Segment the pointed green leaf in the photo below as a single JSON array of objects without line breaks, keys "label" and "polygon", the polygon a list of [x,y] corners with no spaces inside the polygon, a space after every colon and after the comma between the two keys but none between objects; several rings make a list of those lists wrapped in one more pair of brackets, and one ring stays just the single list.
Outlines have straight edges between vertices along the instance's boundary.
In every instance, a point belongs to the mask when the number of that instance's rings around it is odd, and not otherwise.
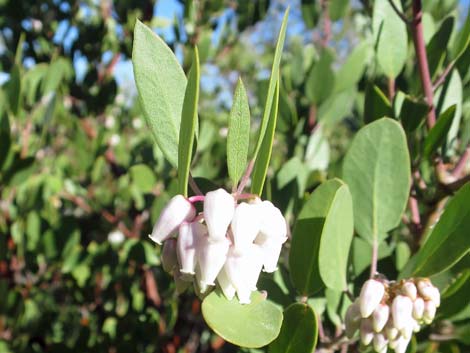
[{"label": "pointed green leaf", "polygon": [[140,101],[145,118],[158,145],[166,158],[175,168],[178,164],[178,147],[180,123],[186,84],[186,78],[181,67],[173,53],[166,43],[149,28],[137,20],[134,30],[134,39],[132,59],[136,83]]},{"label": "pointed green leaf", "polygon": [[279,70],[282,52],[284,44],[287,26],[287,22],[289,13],[289,8],[287,8],[283,18],[278,38],[274,55],[273,63],[267,92],[265,105],[261,122],[257,143],[254,154],[253,158],[255,161],[257,157],[263,143],[264,138],[270,117],[274,99],[276,87],[279,77]]},{"label": "pointed green leaf", "polygon": [[450,128],[451,128],[452,124],[455,114],[456,109],[456,105],[452,105],[443,113],[438,118],[436,123],[433,127],[429,132],[425,139],[424,144],[423,157],[428,158],[445,142]]},{"label": "pointed green leaf", "polygon": [[[407,45],[408,41],[406,25],[400,17],[396,13],[388,0],[382,1],[375,1],[373,11],[372,23],[374,38],[376,49],[377,60],[385,75],[392,78],[396,78],[401,71],[405,63],[407,56]],[[401,1],[397,0],[392,0],[398,9],[402,11]]]},{"label": "pointed green leaf", "polygon": [[405,209],[408,198],[411,179],[410,160],[405,134],[398,122],[388,118],[383,118],[363,127],[354,138],[343,162],[343,180],[348,184],[353,200],[355,229],[362,237],[370,242],[378,240],[380,235],[384,234],[397,226]]},{"label": "pointed green leaf", "polygon": [[268,353],[313,353],[317,343],[318,332],[317,319],[314,311],[309,305],[300,303],[292,303],[284,312],[284,319],[279,336],[269,345]]},{"label": "pointed green leaf", "polygon": [[432,78],[439,68],[441,66],[446,55],[447,47],[444,43],[448,43],[453,29],[454,23],[454,17],[448,16],[442,23],[439,28],[433,36],[430,41],[426,48],[426,51],[428,59],[429,71]]},{"label": "pointed green leaf", "polygon": [[240,304],[236,298],[229,301],[219,290],[215,290],[204,299],[202,305],[202,313],[208,326],[224,339],[229,342],[242,347],[251,348],[258,348],[266,345],[273,341],[279,334],[283,318],[283,315],[280,309],[270,301],[265,299],[261,293],[257,292],[252,293],[250,304]]},{"label": "pointed green leaf", "polygon": [[178,177],[179,193],[187,197],[188,189],[188,181],[193,148],[195,131],[198,119],[198,110],[199,88],[200,75],[198,49],[195,46],[192,65],[190,70],[184,98],[179,136],[178,155]]},{"label": "pointed green leaf", "polygon": [[[449,268],[456,263],[466,254],[470,252],[470,238],[467,233],[470,228],[470,183],[468,183],[460,189],[450,201],[446,207],[444,212],[421,248],[412,260],[414,264],[412,273],[416,276],[431,276],[442,272]],[[408,270],[406,267],[404,271]]]},{"label": "pointed green leaf", "polygon": [[314,64],[312,69],[311,69],[308,77],[306,83],[305,93],[311,104],[317,105],[321,103],[329,96],[333,89],[335,81],[335,76],[331,66],[333,59],[333,55],[326,49],[324,49],[321,54],[319,61]]},{"label": "pointed green leaf", "polygon": [[458,60],[465,51],[469,45],[470,41],[470,7],[468,13],[463,26],[460,31],[457,35],[454,40],[453,45],[451,52],[451,56],[454,61]]},{"label": "pointed green leaf", "polygon": [[406,132],[412,132],[416,130],[425,120],[425,118],[429,110],[429,107],[425,101],[416,100],[411,97],[406,95],[406,97],[403,93],[398,92],[395,97],[394,106],[400,93],[404,96],[401,106],[398,113],[399,118]]},{"label": "pointed green leaf", "polygon": [[241,78],[239,80],[235,90],[232,108],[230,112],[229,119],[227,141],[227,162],[229,175],[234,186],[236,186],[242,175],[247,165],[247,160],[249,143],[250,125],[250,113],[247,94]]},{"label": "pointed green leaf", "polygon": [[393,115],[391,105],[388,99],[378,86],[372,84],[368,84],[366,88],[365,94],[364,107],[364,122],[367,124],[374,121],[384,117],[392,117]]},{"label": "pointed green leaf", "polygon": [[251,188],[251,194],[261,195],[266,177],[272,152],[272,148],[277,121],[279,100],[279,85],[280,81],[278,79],[274,95],[274,99],[266,131],[261,146],[259,155],[255,162],[252,175]]}]

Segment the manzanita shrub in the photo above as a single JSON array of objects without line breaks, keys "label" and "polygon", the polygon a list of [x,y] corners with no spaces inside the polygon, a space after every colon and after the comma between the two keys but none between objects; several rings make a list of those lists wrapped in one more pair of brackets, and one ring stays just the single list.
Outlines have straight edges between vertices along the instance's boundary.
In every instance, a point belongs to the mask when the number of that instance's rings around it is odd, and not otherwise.
[{"label": "manzanita shrub", "polygon": [[[222,0],[14,1],[0,1],[0,319],[0,352],[308,353],[313,352],[466,353],[470,345],[470,23],[467,0],[378,0],[226,1]],[[173,18],[164,15],[171,8],[177,9]]]},{"label": "manzanita shrub", "polygon": [[[288,8],[281,23],[260,120],[253,131],[248,97],[241,77],[235,89],[229,117],[226,144],[226,161],[230,183],[202,192],[191,173],[201,131],[198,110],[200,78],[200,65],[197,45],[193,48],[191,69],[186,77],[174,54],[161,38],[141,22],[135,24],[133,58],[135,78],[144,115],[156,142],[167,160],[177,169],[178,191],[161,212],[150,238],[162,247],[162,264],[173,277],[179,294],[190,288],[202,301],[202,314],[207,324],[225,340],[245,348],[269,347],[268,352],[312,352],[316,347],[318,333],[325,349],[349,351],[372,349],[378,353],[416,351],[420,343],[415,337],[436,318],[447,318],[445,306],[451,304],[445,298],[458,296],[461,311],[469,302],[463,298],[461,276],[467,276],[466,263],[470,246],[469,239],[470,184],[466,184],[468,168],[468,139],[461,129],[461,106],[448,88],[470,40],[469,22],[458,33],[450,52],[438,47],[438,37],[424,43],[422,2],[413,0],[410,11],[404,11],[399,1],[374,2],[372,18],[373,41],[376,54],[373,69],[377,78],[384,78],[388,88],[387,94],[371,82],[367,83],[364,100],[364,125],[360,127],[347,150],[339,177],[322,181],[306,199],[295,220],[291,234],[282,213],[270,202],[259,199],[266,194],[264,187],[275,145],[282,71],[281,58],[287,30]],[[313,110],[331,94],[332,76],[328,50],[324,48],[308,77],[306,94]],[[259,285],[260,272],[274,273],[288,232],[291,238],[285,250],[288,279],[274,276],[269,286]],[[407,60],[413,60],[418,71],[412,74],[421,84],[404,91],[396,91],[397,81]],[[396,255],[396,269],[389,279],[382,273],[378,262],[393,251]],[[427,225],[422,223],[418,195],[422,195],[422,201],[437,204],[429,212]],[[325,310],[337,328],[334,337],[326,337],[322,321]],[[337,91],[354,74],[345,68],[334,79]],[[313,133],[329,122],[310,116]],[[408,52],[408,32],[412,37],[415,56]],[[278,291],[290,299],[287,305],[277,300]],[[322,141],[317,141],[312,154],[322,153]],[[363,270],[370,265],[370,279],[364,282]],[[366,49],[361,51],[358,61],[367,61]],[[432,331],[446,330],[441,324],[435,324]],[[442,289],[444,314],[439,314]],[[257,135],[250,149],[251,133]],[[300,177],[304,171],[292,169]],[[457,151],[464,151],[459,161]],[[442,68],[444,59],[450,63]],[[391,244],[390,236],[398,240]],[[429,277],[439,284],[435,287]],[[283,281],[292,281],[292,287]]]}]

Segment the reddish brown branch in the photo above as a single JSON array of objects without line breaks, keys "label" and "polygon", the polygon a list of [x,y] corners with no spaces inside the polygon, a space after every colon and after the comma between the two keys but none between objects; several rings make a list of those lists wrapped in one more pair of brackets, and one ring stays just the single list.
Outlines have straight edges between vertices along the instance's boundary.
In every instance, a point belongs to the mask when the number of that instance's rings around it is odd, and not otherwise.
[{"label": "reddish brown branch", "polygon": [[433,84],[433,87],[432,87],[434,91],[441,85],[444,83],[448,75],[452,70],[455,64],[455,61],[450,62],[441,74],[435,81]]},{"label": "reddish brown branch", "polygon": [[452,170],[452,175],[455,177],[459,177],[465,170],[466,164],[469,162],[470,158],[470,147],[467,147],[457,163],[453,171]]}]

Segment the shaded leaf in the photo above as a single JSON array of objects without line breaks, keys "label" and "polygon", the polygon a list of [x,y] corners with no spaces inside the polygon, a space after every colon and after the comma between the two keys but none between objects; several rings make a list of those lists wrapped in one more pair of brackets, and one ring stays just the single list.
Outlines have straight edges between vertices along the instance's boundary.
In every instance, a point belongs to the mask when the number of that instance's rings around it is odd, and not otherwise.
[{"label": "shaded leaf", "polygon": [[385,95],[380,89],[380,88],[373,84],[368,84],[365,91],[364,112],[364,122],[367,124],[384,117],[392,117],[393,115],[391,105],[388,99]]},{"label": "shaded leaf", "polygon": [[445,142],[450,128],[451,128],[453,120],[455,115],[456,107],[454,104],[453,106],[449,107],[445,112],[440,115],[435,124],[426,137],[424,143],[423,157],[428,158]]}]

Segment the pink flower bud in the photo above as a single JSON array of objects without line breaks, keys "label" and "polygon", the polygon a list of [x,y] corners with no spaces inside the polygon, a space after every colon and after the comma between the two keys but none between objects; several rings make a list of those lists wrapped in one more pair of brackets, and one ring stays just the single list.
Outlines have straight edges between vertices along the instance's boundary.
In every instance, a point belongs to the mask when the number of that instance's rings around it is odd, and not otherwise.
[{"label": "pink flower bud", "polygon": [[385,328],[386,335],[389,340],[394,340],[398,337],[399,333],[398,329],[395,328],[393,324],[393,320],[389,320]]},{"label": "pink flower bud", "polygon": [[402,295],[397,295],[394,299],[392,303],[392,314],[394,325],[398,330],[402,330],[402,329],[406,328],[412,318],[412,314],[413,304],[410,298]]},{"label": "pink flower bud", "polygon": [[370,344],[372,341],[374,337],[372,326],[370,319],[363,319],[361,320],[360,331],[360,335],[362,344],[366,346]]},{"label": "pink flower bud", "polygon": [[369,317],[372,313],[377,307],[383,298],[385,292],[385,288],[383,284],[376,280],[370,279],[365,282],[363,286],[359,297],[360,307],[361,316],[364,318]]},{"label": "pink flower bud", "polygon": [[383,304],[379,304],[372,314],[373,328],[375,332],[381,332],[385,326],[389,318],[389,316],[390,310],[388,305]]},{"label": "pink flower bud", "polygon": [[440,306],[441,299],[440,301],[440,293],[438,289],[438,288],[434,287],[433,285],[429,291],[429,297],[431,301],[433,301],[437,308],[438,307]]},{"label": "pink flower bud", "polygon": [[418,281],[417,285],[418,287],[419,294],[423,297],[424,300],[430,300],[435,301],[435,305],[440,304],[440,294],[437,288],[433,286],[429,280],[425,279]]},{"label": "pink flower bud", "polygon": [[199,271],[196,272],[196,276],[198,280],[198,283],[202,293],[206,291],[207,287],[215,285],[214,282],[225,263],[227,256],[228,249],[230,244],[228,239],[224,238],[219,241],[215,242],[210,241],[207,235],[201,237],[197,243],[197,259]]},{"label": "pink flower bud", "polygon": [[361,319],[359,304],[358,300],[356,298],[356,301],[349,306],[346,312],[345,317],[345,329],[347,337],[351,339],[359,328],[360,327]]},{"label": "pink flower bud", "polygon": [[376,352],[380,352],[382,351],[387,347],[388,341],[384,335],[380,333],[375,333],[373,339],[373,345],[374,349]]},{"label": "pink flower bud", "polygon": [[223,189],[222,188],[209,192],[205,195],[204,204],[204,218],[207,225],[210,241],[218,241],[224,239],[233,216],[235,207],[235,202],[233,196]]},{"label": "pink flower bud", "polygon": [[402,294],[408,297],[413,301],[417,298],[417,289],[413,282],[405,282],[402,287]]},{"label": "pink flower bud", "polygon": [[181,195],[175,195],[168,203],[162,211],[154,227],[151,235],[149,235],[150,239],[159,244],[170,237],[178,228],[183,222],[191,221],[195,216],[196,211],[193,205],[185,198]]},{"label": "pink flower bud", "polygon": [[192,223],[184,223],[180,225],[179,231],[179,235],[177,239],[177,252],[178,258],[180,265],[180,272],[184,274],[195,275],[196,259],[196,252],[198,239],[204,236],[207,232],[206,228],[203,224],[196,222]]},{"label": "pink flower bud", "polygon": [[414,319],[418,320],[422,320],[424,311],[424,307],[425,303],[423,299],[420,297],[419,297],[414,301],[413,305],[413,309],[412,314]]},{"label": "pink flower bud", "polygon": [[434,302],[430,300],[425,302],[424,306],[423,319],[426,324],[430,324],[433,320],[435,316],[436,312],[436,306]]},{"label": "pink flower bud", "polygon": [[260,219],[259,204],[241,203],[236,208],[231,224],[231,226],[233,237],[234,252],[239,255],[248,249],[253,243],[259,232],[259,223]]},{"label": "pink flower bud", "polygon": [[178,266],[178,262],[176,250],[176,239],[172,238],[170,238],[164,243],[161,255],[161,261],[163,268],[166,272],[171,273],[173,272],[174,268]]}]

